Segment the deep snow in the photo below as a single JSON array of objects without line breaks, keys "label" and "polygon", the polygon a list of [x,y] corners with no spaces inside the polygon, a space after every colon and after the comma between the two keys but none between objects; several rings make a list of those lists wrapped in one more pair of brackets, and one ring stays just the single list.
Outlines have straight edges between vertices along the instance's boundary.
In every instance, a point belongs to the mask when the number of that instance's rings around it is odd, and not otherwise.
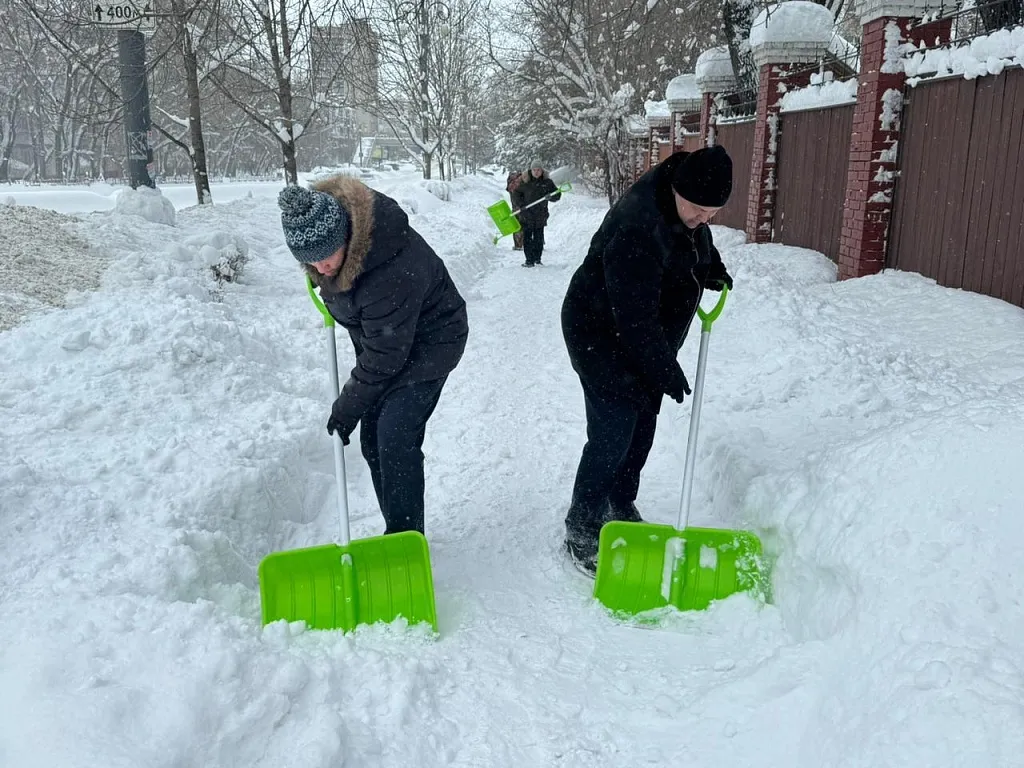
[{"label": "deep snow", "polygon": [[[1024,749],[1024,637],[1021,500],[1024,496],[1024,312],[994,299],[938,287],[917,275],[894,273],[839,283],[824,256],[792,247],[743,245],[740,233],[716,228],[716,238],[737,284],[712,336],[691,522],[756,530],[773,558],[774,605],[759,606],[741,595],[652,631],[617,624],[589,597],[592,586],[559,555],[561,522],[584,433],[582,397],[561,341],[557,311],[566,285],[603,213],[602,201],[571,194],[553,206],[543,269],[524,270],[508,239],[492,247],[485,206],[501,195],[502,180],[472,178],[430,187],[406,174],[385,174],[371,183],[399,200],[445,259],[469,304],[471,335],[464,362],[452,375],[427,435],[427,520],[441,633],[374,627],[347,636],[260,625],[256,565],[269,551],[333,541],[336,532],[331,445],[324,429],[329,403],[322,331],[279,230],[273,190],[207,208],[179,208],[174,227],[109,210],[85,215],[74,231],[112,259],[98,292],[76,295],[69,308],[30,316],[0,341],[0,766],[82,768],[181,766],[780,766],[1019,766]],[[637,505],[653,521],[672,522],[678,502],[689,407],[667,403]],[[348,450],[354,537],[383,530],[364,464]],[[213,283],[208,249],[245,244],[250,258],[238,283]],[[691,375],[697,358],[695,332],[679,356]],[[352,365],[352,352],[341,338],[342,370]]]}]

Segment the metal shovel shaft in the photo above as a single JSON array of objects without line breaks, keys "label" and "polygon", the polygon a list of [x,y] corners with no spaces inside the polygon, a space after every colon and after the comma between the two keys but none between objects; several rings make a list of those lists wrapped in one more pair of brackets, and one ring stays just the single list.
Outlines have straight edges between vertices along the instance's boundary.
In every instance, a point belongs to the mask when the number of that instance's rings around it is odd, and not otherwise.
[{"label": "metal shovel shaft", "polygon": [[[344,457],[344,447],[340,436],[336,431],[332,438],[338,501],[338,510],[340,522],[340,543],[342,547],[347,547],[351,542],[350,531],[346,471]],[[325,326],[328,341],[329,357],[329,367],[333,397],[335,401],[340,394],[340,386],[337,360],[335,325]]]},{"label": "metal shovel shaft", "polygon": [[701,321],[701,335],[696,376],[692,399],[691,415],[684,469],[684,475],[680,501],[680,506],[676,528],[681,531],[687,527],[690,513],[698,434],[703,398],[707,356],[711,326],[721,313],[729,290],[723,286],[718,302],[711,311],[705,312],[700,308],[699,299],[696,312]]}]

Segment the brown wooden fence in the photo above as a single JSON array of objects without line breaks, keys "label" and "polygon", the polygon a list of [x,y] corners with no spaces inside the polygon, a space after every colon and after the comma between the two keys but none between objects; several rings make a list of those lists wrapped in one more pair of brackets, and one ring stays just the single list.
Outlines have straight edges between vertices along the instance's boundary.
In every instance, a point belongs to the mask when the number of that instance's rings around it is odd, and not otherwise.
[{"label": "brown wooden fence", "polygon": [[897,180],[888,251],[888,266],[924,274],[942,285],[984,293],[1024,307],[1024,168],[1020,167],[1024,158],[1024,70],[1014,69],[995,76],[966,80],[960,77],[919,84],[908,92],[909,99],[904,111],[899,157],[900,174]]},{"label": "brown wooden fence", "polygon": [[777,190],[774,214],[774,241],[807,248],[823,253],[837,263],[840,244],[854,106],[850,104],[830,108],[782,113],[780,123]]},{"label": "brown wooden fence", "polygon": [[716,127],[716,142],[727,150],[733,162],[733,188],[727,205],[716,216],[713,223],[745,231],[753,150],[755,121],[750,121],[724,124]]}]

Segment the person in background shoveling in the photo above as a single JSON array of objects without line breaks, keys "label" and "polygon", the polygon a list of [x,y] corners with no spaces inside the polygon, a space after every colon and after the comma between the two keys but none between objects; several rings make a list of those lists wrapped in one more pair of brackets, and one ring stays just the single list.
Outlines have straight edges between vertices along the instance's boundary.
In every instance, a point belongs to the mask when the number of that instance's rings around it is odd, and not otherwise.
[{"label": "person in background shoveling", "polygon": [[[541,159],[535,159],[531,162],[530,170],[523,174],[519,186],[510,194],[513,211],[522,210],[517,216],[522,227],[525,262],[522,266],[529,267],[541,264],[544,245],[544,230],[549,217],[548,202],[557,202],[561,196],[556,185],[544,169]],[[527,208],[532,203],[538,203]]]},{"label": "person in background shoveling", "polygon": [[468,337],[467,307],[440,257],[410,225],[407,215],[394,200],[373,190],[354,178],[339,175],[320,181],[310,189],[290,185],[278,195],[286,244],[314,283],[334,320],[348,331],[356,353],[356,364],[334,405],[326,427],[331,434],[337,431],[346,445],[356,426],[361,423],[360,443],[389,534],[412,530],[424,533],[424,473],[422,448],[426,425],[435,408],[447,378],[460,362]]},{"label": "person in background shoveling", "polygon": [[[509,193],[511,201],[513,194],[518,187],[522,180],[523,174],[520,170],[512,170],[508,175],[506,182],[506,191]],[[523,230],[522,229],[512,234],[513,240],[513,250],[519,251],[523,251]]]},{"label": "person in background shoveling", "polygon": [[732,160],[720,145],[689,152],[676,152],[636,181],[608,212],[590,244],[589,252],[571,279],[562,307],[562,327],[571,362],[582,383],[587,421],[587,440],[580,460],[567,516],[565,548],[577,567],[590,574],[595,573],[600,529],[609,520],[643,521],[635,505],[641,473],[653,443],[658,413],[664,394],[681,403],[691,389],[677,359],[705,287],[718,291],[733,284],[713,241],[708,223],[729,198],[732,186]]}]

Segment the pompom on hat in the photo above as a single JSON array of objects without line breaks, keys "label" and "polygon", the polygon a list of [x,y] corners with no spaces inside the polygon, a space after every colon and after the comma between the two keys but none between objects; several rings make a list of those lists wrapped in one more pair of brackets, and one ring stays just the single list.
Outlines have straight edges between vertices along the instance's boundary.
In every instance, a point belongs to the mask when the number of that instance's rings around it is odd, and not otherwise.
[{"label": "pompom on hat", "polygon": [[306,264],[317,262],[329,258],[340,248],[347,244],[351,228],[349,214],[331,194],[298,186],[288,186],[279,193],[278,204],[281,209],[281,221],[287,245],[298,262]]}]

